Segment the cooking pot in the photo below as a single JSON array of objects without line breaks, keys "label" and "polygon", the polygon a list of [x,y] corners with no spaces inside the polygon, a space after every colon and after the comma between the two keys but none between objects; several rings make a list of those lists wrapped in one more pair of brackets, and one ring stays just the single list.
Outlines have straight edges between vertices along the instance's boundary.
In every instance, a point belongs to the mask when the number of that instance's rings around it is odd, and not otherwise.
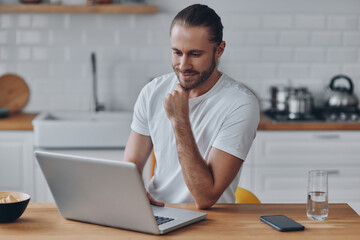
[{"label": "cooking pot", "polygon": [[282,85],[277,85],[279,86],[272,86],[271,89],[271,103],[272,109],[278,111],[282,112],[286,111],[287,98],[288,98],[290,88],[286,86]]},{"label": "cooking pot", "polygon": [[[343,75],[337,75],[331,79],[329,86],[329,90],[327,100],[326,98],[325,105],[326,107],[335,108],[350,108],[354,107],[357,108],[358,106],[358,100],[356,96],[354,95],[353,90],[353,83],[351,79],[347,76]],[[335,82],[339,80],[340,79],[344,79],[349,83],[349,87],[348,88],[344,87],[335,87]]]}]

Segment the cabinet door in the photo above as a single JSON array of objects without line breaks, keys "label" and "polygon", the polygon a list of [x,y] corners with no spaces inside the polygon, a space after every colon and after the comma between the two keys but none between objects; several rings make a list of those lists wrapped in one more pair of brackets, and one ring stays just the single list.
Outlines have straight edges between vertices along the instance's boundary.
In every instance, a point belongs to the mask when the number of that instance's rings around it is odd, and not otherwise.
[{"label": "cabinet door", "polygon": [[308,171],[316,169],[326,170],[330,172],[329,177],[329,202],[341,202],[360,201],[360,193],[359,189],[360,179],[360,132],[336,131],[259,131],[253,147],[253,152],[251,161],[247,162],[248,166],[246,170],[250,180],[249,189],[255,193],[262,202],[306,202],[307,179]]},{"label": "cabinet door", "polygon": [[27,193],[33,198],[33,164],[32,160],[33,152],[33,135],[31,131],[0,131],[0,191],[10,191],[23,192]]}]

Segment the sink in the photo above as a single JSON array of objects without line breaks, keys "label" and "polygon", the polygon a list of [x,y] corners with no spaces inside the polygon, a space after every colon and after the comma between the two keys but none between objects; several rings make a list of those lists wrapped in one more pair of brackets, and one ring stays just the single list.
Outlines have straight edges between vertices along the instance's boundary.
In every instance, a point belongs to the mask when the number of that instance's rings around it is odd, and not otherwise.
[{"label": "sink", "polygon": [[132,112],[43,112],[36,117],[33,121],[34,131],[35,147],[42,148],[124,148],[126,144],[130,131],[130,127],[132,119]]}]

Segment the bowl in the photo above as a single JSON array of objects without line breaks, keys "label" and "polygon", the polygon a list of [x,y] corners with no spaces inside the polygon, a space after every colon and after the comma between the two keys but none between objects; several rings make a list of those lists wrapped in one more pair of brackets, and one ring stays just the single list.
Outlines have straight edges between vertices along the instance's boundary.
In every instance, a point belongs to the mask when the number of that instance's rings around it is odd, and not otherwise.
[{"label": "bowl", "polygon": [[30,200],[30,195],[26,194],[27,193],[13,192],[0,192],[0,223],[12,222],[19,218],[22,215],[26,208]]}]

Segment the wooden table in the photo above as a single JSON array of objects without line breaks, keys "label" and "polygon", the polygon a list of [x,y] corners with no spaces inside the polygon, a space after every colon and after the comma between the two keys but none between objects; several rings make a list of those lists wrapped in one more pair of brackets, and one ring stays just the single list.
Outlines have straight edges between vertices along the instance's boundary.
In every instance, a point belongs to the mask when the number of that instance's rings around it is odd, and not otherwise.
[{"label": "wooden table", "polygon": [[[226,239],[267,239],[324,239],[328,240],[337,239],[360,239],[360,216],[355,213],[347,204],[330,204],[330,213],[328,219],[323,222],[315,222],[307,219],[305,211],[305,204],[218,204],[209,210],[205,211],[208,215],[207,219],[203,221],[175,231],[162,236],[151,235],[113,228],[67,220],[61,217],[54,204],[44,203],[30,203],[22,217],[13,223],[0,224],[0,239],[19,239],[23,240],[30,239],[119,239],[189,239],[193,240],[202,239],[210,240],[211,239],[219,240]],[[305,226],[305,231],[297,232],[279,232],[259,220],[260,215],[271,215],[273,214],[283,214],[297,221]],[[195,209],[193,204],[170,204],[167,206],[190,209]]]}]

